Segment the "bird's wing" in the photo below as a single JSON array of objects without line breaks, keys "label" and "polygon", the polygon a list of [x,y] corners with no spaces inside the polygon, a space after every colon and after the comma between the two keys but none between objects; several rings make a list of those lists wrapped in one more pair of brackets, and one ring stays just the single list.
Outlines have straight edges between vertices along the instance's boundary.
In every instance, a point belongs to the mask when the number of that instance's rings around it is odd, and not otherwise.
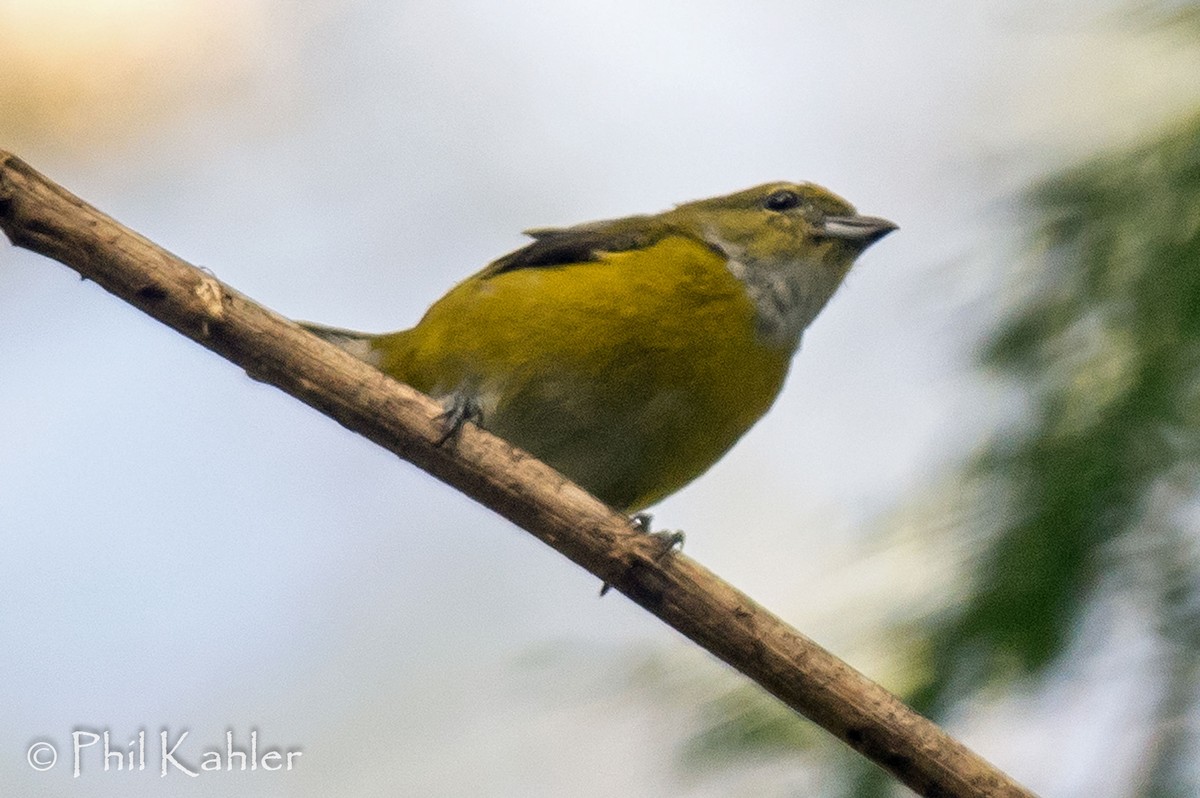
[{"label": "bird's wing", "polygon": [[477,276],[485,278],[524,268],[547,268],[599,260],[601,253],[622,252],[646,247],[655,243],[669,232],[661,226],[653,223],[651,217],[631,217],[626,219],[584,224],[566,228],[543,228],[526,231],[535,241],[492,262]]}]

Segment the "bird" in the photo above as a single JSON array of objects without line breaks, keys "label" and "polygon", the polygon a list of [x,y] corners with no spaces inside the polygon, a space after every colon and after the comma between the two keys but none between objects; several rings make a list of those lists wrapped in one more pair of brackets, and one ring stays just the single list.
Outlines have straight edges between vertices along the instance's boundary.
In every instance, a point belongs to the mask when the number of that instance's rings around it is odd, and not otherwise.
[{"label": "bird", "polygon": [[849,202],[815,183],[773,182],[727,195],[679,204],[666,212],[526,231],[532,242],[496,260],[452,288],[409,330],[376,334],[300,321],[302,327],[443,403],[448,437],[469,420],[534,455],[615,509],[635,514],[687,485],[711,467],[767,412],[778,396],[804,332],[840,286],[858,255],[898,227],[887,219],[859,214]]}]

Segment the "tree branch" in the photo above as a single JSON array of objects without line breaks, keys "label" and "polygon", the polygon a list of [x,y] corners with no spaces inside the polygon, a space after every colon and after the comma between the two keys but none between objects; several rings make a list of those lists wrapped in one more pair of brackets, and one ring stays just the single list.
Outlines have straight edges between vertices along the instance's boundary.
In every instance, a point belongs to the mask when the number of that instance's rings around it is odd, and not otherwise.
[{"label": "tree branch", "polygon": [[252,378],[272,384],[451,485],[536,536],[726,662],[884,768],[922,796],[1031,798],[1032,794],[870,680],[683,554],[658,559],[659,546],[618,514],[528,454],[469,424],[452,445],[438,447],[440,407],[434,401],[319,339],[107,217],[10,154],[0,151],[0,227],[13,243],[59,261],[167,325],[245,369]]}]

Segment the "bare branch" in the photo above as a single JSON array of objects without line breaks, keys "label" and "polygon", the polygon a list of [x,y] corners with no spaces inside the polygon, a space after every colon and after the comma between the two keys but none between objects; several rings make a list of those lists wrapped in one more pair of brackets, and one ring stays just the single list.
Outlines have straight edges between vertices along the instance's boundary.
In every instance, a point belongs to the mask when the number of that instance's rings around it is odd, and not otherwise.
[{"label": "bare branch", "polygon": [[469,424],[452,445],[438,447],[440,407],[434,401],[320,340],[106,216],[9,154],[0,151],[0,226],[13,243],[59,261],[167,325],[245,369],[255,379],[270,383],[446,482],[521,527],[612,586],[889,771],[920,795],[972,798],[1033,795],[888,692],[686,556],[656,557],[660,544],[630,527],[630,522],[528,454]]}]

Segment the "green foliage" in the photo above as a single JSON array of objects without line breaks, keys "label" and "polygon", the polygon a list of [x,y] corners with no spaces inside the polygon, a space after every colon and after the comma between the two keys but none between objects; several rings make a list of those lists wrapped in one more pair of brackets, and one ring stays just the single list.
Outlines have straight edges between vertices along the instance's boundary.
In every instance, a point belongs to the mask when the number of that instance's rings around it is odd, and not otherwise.
[{"label": "green foliage", "polygon": [[[1200,490],[1200,121],[1199,117],[1129,152],[1108,155],[1047,180],[1030,195],[1028,210],[1040,223],[1041,254],[1028,278],[1029,297],[989,340],[981,356],[985,367],[1020,382],[1029,392],[1032,407],[1024,426],[991,446],[971,467],[972,475],[1004,490],[1003,513],[994,519],[974,571],[975,588],[967,602],[931,630],[936,679],[917,699],[931,711],[993,681],[1039,673],[1059,656],[1103,577],[1125,574],[1130,582],[1141,564],[1129,552],[1163,556],[1164,526],[1174,525]],[[1187,539],[1174,535],[1169,560],[1188,562],[1185,583],[1198,576]],[[1165,619],[1175,600],[1161,594],[1157,601]],[[1141,537],[1140,545],[1112,545]]]}]

